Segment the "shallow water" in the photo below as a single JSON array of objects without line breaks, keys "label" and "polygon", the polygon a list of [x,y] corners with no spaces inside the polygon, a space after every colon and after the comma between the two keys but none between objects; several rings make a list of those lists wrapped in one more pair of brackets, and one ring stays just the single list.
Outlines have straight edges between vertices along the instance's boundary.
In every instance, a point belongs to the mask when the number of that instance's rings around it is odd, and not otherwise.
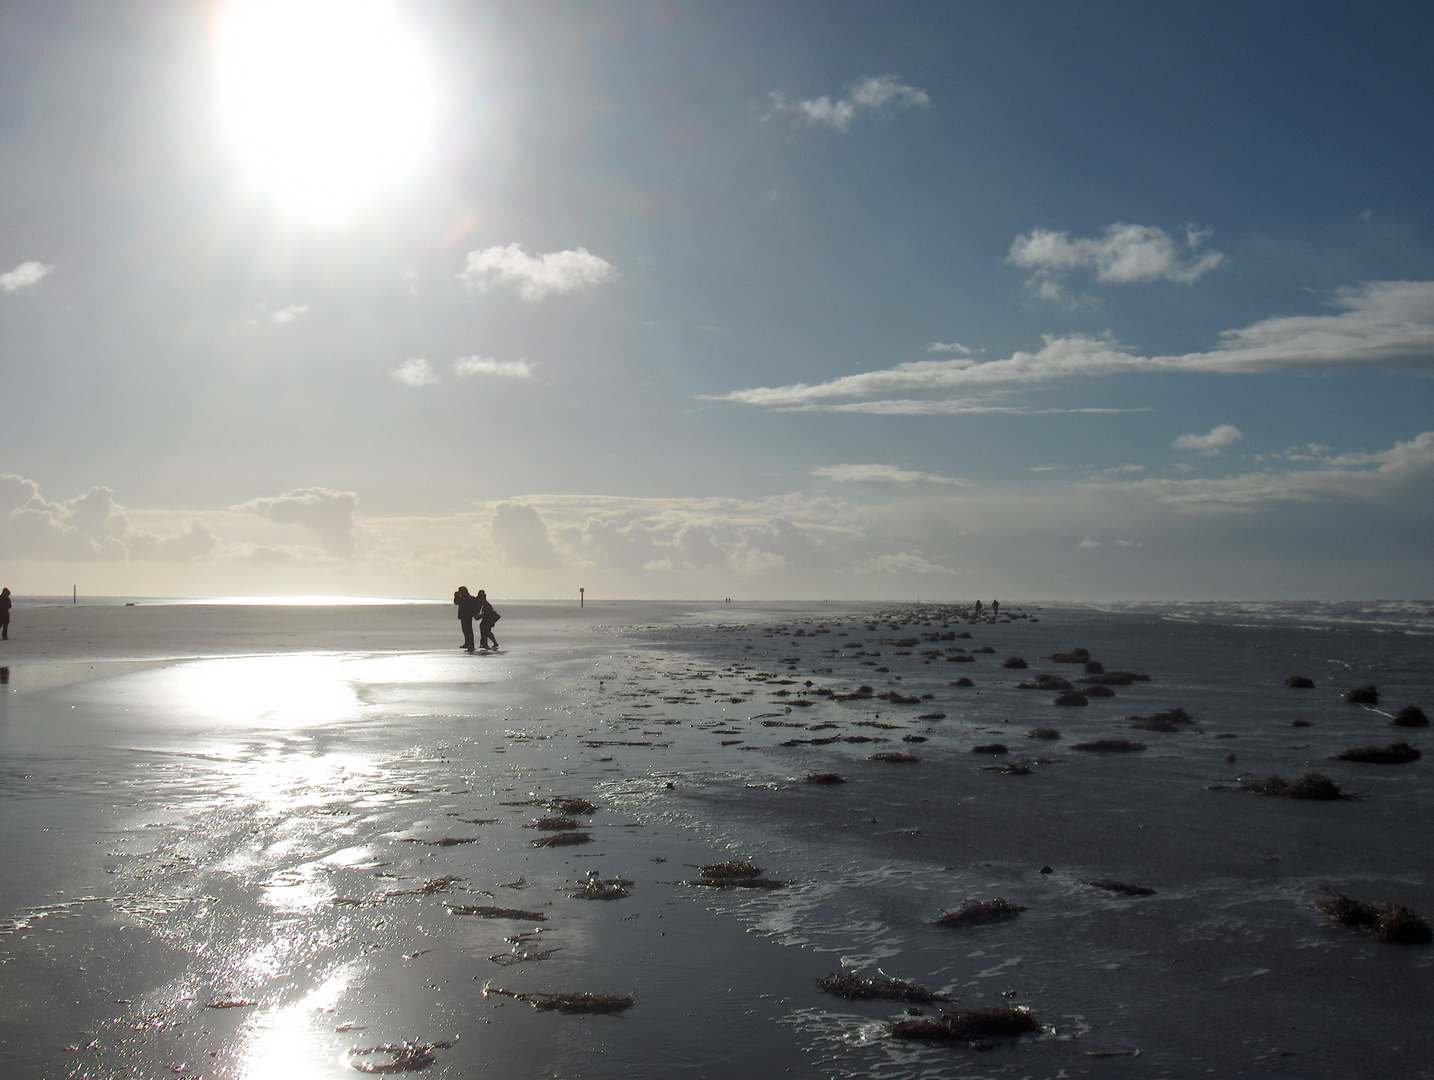
[{"label": "shallow water", "polygon": [[[566,1076],[1428,1076],[1434,1055],[1424,1018],[1434,951],[1379,944],[1314,910],[1326,887],[1432,914],[1428,762],[1378,767],[1326,760],[1346,747],[1420,735],[1387,723],[1400,704],[1434,702],[1427,606],[1337,607],[1025,608],[1040,621],[928,624],[908,610],[827,605],[639,605],[591,609],[505,608],[504,653],[466,657],[435,610],[247,612],[242,635],[221,608],[142,612],[144,633],[111,640],[136,612],[62,613],[85,649],[52,635],[9,657],[13,678],[0,702],[0,826],[9,873],[0,889],[0,1066],[8,1076],[354,1076],[352,1050],[400,1040],[453,1040],[426,1075]],[[896,1043],[884,1027],[904,1006],[828,998],[812,981],[842,966],[918,980],[974,1007],[1008,1000],[1034,1009],[1044,1033],[984,1050]],[[1074,677],[1080,668],[1040,659],[1079,644],[1107,665],[1152,675],[1084,708],[1054,708],[1050,692],[1015,689],[1038,671]],[[1211,788],[1274,772],[1293,777],[1316,768],[1363,797],[1343,803],[1300,803]],[[537,850],[531,825],[551,795],[580,795],[597,803],[587,846]],[[485,987],[634,994],[624,1016],[560,1016],[482,991]],[[695,864],[747,857],[789,886],[760,892],[697,888]],[[995,895],[1026,906],[1014,922],[956,930],[931,925],[938,912]],[[1199,731],[1130,732],[1124,716],[1185,707]],[[590,873],[633,881],[630,897],[603,903],[571,898]],[[925,699],[914,705],[815,698],[818,686],[845,693],[861,683]],[[545,922],[451,915],[449,904],[490,904],[544,913]],[[1096,737],[1138,737],[1140,754],[1081,754],[1071,744]],[[1157,888],[1153,897],[1122,898],[1083,883],[1113,877]],[[1370,681],[1381,686],[1382,712],[1343,703],[1343,690]],[[835,735],[889,741],[784,747],[781,742]],[[912,765],[867,761],[872,752],[896,747],[921,757]],[[973,637],[900,647],[894,642],[953,630]],[[982,766],[1030,760],[1030,775],[1001,775]],[[841,786],[802,784],[815,771],[842,772]],[[1061,729],[1054,743],[1024,738],[1037,725]],[[1001,740],[1005,757],[972,754],[971,746]],[[1295,672],[1315,679],[1315,691],[1282,686]],[[959,664],[948,650],[995,648]]]}]

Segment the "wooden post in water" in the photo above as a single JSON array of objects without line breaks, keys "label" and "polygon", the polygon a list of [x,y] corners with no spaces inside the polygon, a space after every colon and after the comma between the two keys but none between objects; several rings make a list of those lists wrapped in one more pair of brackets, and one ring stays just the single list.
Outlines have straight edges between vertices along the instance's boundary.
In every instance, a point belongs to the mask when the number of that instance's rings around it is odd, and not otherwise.
[{"label": "wooden post in water", "polygon": [[72,585],[72,606],[77,604],[77,585]]},{"label": "wooden post in water", "polygon": [[580,594],[580,610],[585,606],[585,589],[581,586],[579,590]]}]

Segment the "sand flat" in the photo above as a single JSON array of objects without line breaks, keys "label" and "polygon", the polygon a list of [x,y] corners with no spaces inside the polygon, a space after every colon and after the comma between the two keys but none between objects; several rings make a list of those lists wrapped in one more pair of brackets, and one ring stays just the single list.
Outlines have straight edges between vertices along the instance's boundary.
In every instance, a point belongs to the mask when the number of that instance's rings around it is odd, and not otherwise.
[{"label": "sand flat", "polygon": [[[1357,1075],[1366,1063],[1413,1076],[1434,1050],[1419,1018],[1433,959],[1428,949],[1382,945],[1317,913],[1324,886],[1433,913],[1424,763],[1384,767],[1325,760],[1386,730],[1387,716],[1342,702],[1345,683],[1380,682],[1391,701],[1434,701],[1423,626],[1309,625],[1310,614],[1042,609],[1039,621],[964,623],[940,608],[816,605],[504,605],[503,652],[469,657],[444,606],[231,608],[212,605],[90,606],[29,612],[5,655],[11,677],[0,700],[0,842],[9,872],[0,883],[0,1067],[30,1075],[342,1076],[385,1058],[348,1052],[407,1041],[435,1045],[431,1075],[579,1076],[778,1075],[834,1076],[1107,1075],[1110,1063],[1134,1059],[1164,1075]],[[919,981],[976,1008],[1014,1000],[1041,1016],[1044,1034],[985,1053],[891,1041],[884,1023],[903,1014],[893,1003],[850,1003],[823,996],[814,981],[840,966]],[[1043,659],[1073,646],[1152,677],[1078,710],[1056,708],[1002,661],[1021,654],[1031,669],[1069,677],[1080,670]],[[1210,788],[1248,773],[1301,772],[1314,763],[1366,797],[1337,805],[1301,805]],[[1124,733],[1124,716],[1184,706],[1199,730],[1142,734],[1141,755],[1075,755],[1067,744]],[[560,1016],[484,987],[516,993],[632,995],[623,1016]],[[591,801],[582,846],[534,847],[560,796]],[[1000,895],[1026,909],[999,926],[935,927],[937,913]],[[759,867],[770,889],[694,888],[699,867],[738,858]],[[1000,740],[1030,773],[994,774],[970,748]],[[578,899],[590,879],[632,882],[613,900]],[[1126,896],[1086,884],[1112,878],[1154,888],[1153,896]],[[463,909],[542,913],[543,919],[465,917]],[[950,663],[951,649],[989,646],[974,662]],[[1315,678],[1314,692],[1282,685],[1296,669]],[[868,760],[877,751],[909,751],[915,764]],[[1023,738],[1043,725],[1063,729],[1056,742]],[[846,784],[805,784],[803,776],[830,771]],[[1397,1049],[1379,1022],[1403,1025]]]}]

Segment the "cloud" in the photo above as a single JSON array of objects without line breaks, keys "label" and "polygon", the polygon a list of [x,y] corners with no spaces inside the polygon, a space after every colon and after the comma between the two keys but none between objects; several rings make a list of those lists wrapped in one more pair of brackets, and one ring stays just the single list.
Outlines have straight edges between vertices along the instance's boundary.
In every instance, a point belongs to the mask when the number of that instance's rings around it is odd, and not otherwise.
[{"label": "cloud", "polygon": [[56,268],[33,260],[22,263],[10,271],[0,275],[0,289],[7,293],[12,293],[37,284],[52,272]]},{"label": "cloud", "polygon": [[460,278],[471,285],[484,289],[496,284],[515,286],[521,299],[535,301],[552,294],[561,294],[592,287],[614,280],[619,274],[612,264],[582,248],[536,255],[528,255],[518,243],[470,252]]},{"label": "cloud", "polygon": [[1205,456],[1214,456],[1219,454],[1222,448],[1229,446],[1243,438],[1242,432],[1232,425],[1224,424],[1213,428],[1207,434],[1203,435],[1193,433],[1181,435],[1172,442],[1172,448],[1180,450],[1194,450]]},{"label": "cloud", "polygon": [[189,520],[177,535],[162,536],[147,532],[134,532],[126,538],[131,558],[168,562],[185,562],[203,559],[212,556],[219,546],[219,538],[197,518]]},{"label": "cloud", "polygon": [[[1041,349],[987,362],[967,358],[915,361],[818,383],[754,388],[706,398],[778,409],[941,414],[971,411],[1001,411],[973,399],[881,400],[897,394],[940,394],[980,387],[1030,384],[1077,376],[1091,377],[1150,372],[1191,372],[1240,374],[1377,367],[1426,375],[1434,374],[1434,282],[1374,282],[1338,291],[1329,303],[1337,313],[1265,319],[1245,328],[1224,331],[1215,349],[1177,356],[1142,356],[1110,337],[1046,336]],[[866,399],[853,404],[834,407],[823,403],[840,398]]]},{"label": "cloud", "polygon": [[551,567],[560,561],[549,535],[547,526],[538,511],[530,505],[511,502],[497,504],[490,525],[491,534],[505,552],[508,562],[521,567]]},{"label": "cloud", "polygon": [[284,325],[292,323],[309,312],[309,305],[289,305],[272,313],[271,318],[274,323]]},{"label": "cloud", "polygon": [[309,488],[294,491],[278,497],[258,498],[229,508],[236,512],[257,515],[278,524],[301,526],[316,537],[330,554],[349,555],[355,549],[356,535],[355,516],[357,497],[354,493],[321,488]]},{"label": "cloud", "polygon": [[959,485],[964,481],[943,476],[916,471],[904,470],[894,466],[877,464],[843,464],[813,469],[812,475],[844,483],[851,482],[883,483],[905,485],[920,483]]},{"label": "cloud", "polygon": [[476,356],[458,358],[453,365],[453,372],[460,377],[476,375],[490,375],[506,377],[531,378],[533,371],[533,365],[525,359],[513,360],[500,360]]},{"label": "cloud", "polygon": [[969,356],[973,353],[971,349],[958,343],[931,342],[926,348],[926,353],[938,353],[957,354],[963,356]]},{"label": "cloud", "polygon": [[1111,284],[1165,280],[1190,285],[1225,261],[1222,253],[1213,251],[1200,254],[1198,250],[1211,233],[1188,226],[1183,244],[1158,227],[1118,223],[1107,227],[1100,238],[1071,238],[1067,233],[1035,229],[1014,239],[1008,258],[1014,265],[1037,271],[1028,283],[1038,298],[1061,302],[1066,300],[1062,277],[1073,270],[1093,270],[1098,281]]},{"label": "cloud", "polygon": [[12,474],[0,477],[0,558],[11,560],[67,561],[109,561],[152,560],[179,562],[202,558],[212,553],[219,541],[197,518],[188,522],[178,534],[167,535],[132,528],[128,515],[115,503],[112,489],[94,486],[84,494],[57,504],[43,498],[36,483]]},{"label": "cloud", "polygon": [[771,93],[772,108],[766,119],[779,114],[792,115],[813,124],[825,125],[842,132],[846,132],[858,112],[879,112],[890,108],[925,108],[931,105],[926,93],[912,86],[903,84],[896,76],[865,77],[853,86],[846,97],[834,101],[828,96],[792,103],[779,93]]},{"label": "cloud", "polygon": [[432,384],[438,381],[436,376],[426,358],[408,358],[399,367],[390,372],[390,376],[411,387],[419,387]]}]

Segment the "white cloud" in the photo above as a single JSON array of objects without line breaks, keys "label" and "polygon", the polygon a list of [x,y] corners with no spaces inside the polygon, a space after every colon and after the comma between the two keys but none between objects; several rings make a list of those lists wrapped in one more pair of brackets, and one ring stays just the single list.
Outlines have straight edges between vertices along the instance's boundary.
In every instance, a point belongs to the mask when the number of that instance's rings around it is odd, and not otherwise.
[{"label": "white cloud", "polygon": [[207,557],[219,543],[213,533],[196,518],[185,523],[178,534],[162,534],[133,528],[126,512],[116,504],[110,488],[92,486],[85,494],[56,504],[43,499],[36,483],[15,475],[0,476],[0,560],[107,561],[149,560],[179,562]]},{"label": "white cloud", "polygon": [[535,301],[552,294],[567,293],[612,281],[619,275],[612,264],[582,248],[536,255],[527,254],[518,243],[469,252],[464,270],[458,275],[467,283],[482,288],[498,284],[514,286],[523,300]]},{"label": "white cloud", "polygon": [[1059,300],[1065,298],[1060,276],[1072,270],[1094,270],[1099,282],[1124,283],[1162,280],[1191,284],[1224,261],[1222,253],[1212,251],[1202,254],[1198,251],[1210,232],[1187,227],[1183,244],[1158,227],[1118,223],[1107,227],[1100,238],[1071,238],[1067,233],[1035,229],[1014,239],[1008,258],[1014,265],[1038,271],[1028,284],[1044,299]]},{"label": "white cloud", "polygon": [[330,553],[344,555],[352,553],[356,539],[355,513],[358,499],[354,493],[321,488],[308,488],[294,491],[281,496],[259,498],[231,507],[232,511],[257,515],[278,524],[300,526],[315,536]]},{"label": "white cloud", "polygon": [[[1109,337],[1047,336],[1036,352],[1017,352],[1004,359],[980,361],[966,357],[908,362],[894,367],[837,378],[824,383],[752,388],[709,398],[780,409],[939,414],[972,411],[1003,411],[978,400],[942,398],[904,401],[881,400],[896,394],[937,394],[1005,384],[1029,384],[1071,377],[1171,371],[1233,374],[1379,367],[1434,375],[1434,282],[1377,282],[1341,290],[1330,300],[1337,313],[1273,318],[1220,334],[1220,345],[1208,351],[1175,356],[1143,356]],[[850,405],[834,406],[822,404],[836,398],[866,399]]]},{"label": "white cloud", "polygon": [[533,365],[525,359],[513,360],[500,360],[476,356],[458,358],[453,365],[453,372],[460,377],[476,375],[491,375],[505,377],[530,378],[533,372]]},{"label": "white cloud", "polygon": [[284,325],[292,323],[309,312],[309,305],[289,305],[272,313],[271,317],[274,323]]},{"label": "white cloud", "polygon": [[390,376],[411,387],[419,387],[437,382],[437,377],[426,358],[408,358],[399,367],[390,372]]},{"label": "white cloud", "polygon": [[843,464],[813,469],[812,475],[844,483],[855,482],[909,485],[919,483],[958,485],[964,481],[939,475],[903,469],[890,465],[874,464]]},{"label": "white cloud", "polygon": [[1101,542],[1087,535],[1082,540],[1077,543],[1076,547],[1083,550],[1094,549],[1103,546]]},{"label": "white cloud", "polygon": [[22,263],[10,271],[0,275],[0,289],[7,293],[12,293],[37,284],[54,270],[54,266],[31,260]]},{"label": "white cloud", "polygon": [[895,75],[877,77],[866,77],[853,86],[846,97],[834,101],[828,96],[792,103],[779,93],[771,93],[772,108],[768,116],[783,114],[796,116],[812,124],[826,125],[842,132],[846,132],[859,111],[879,112],[888,108],[928,108],[931,103],[927,94],[915,87],[903,84]]},{"label": "white cloud", "polygon": [[1173,449],[1197,451],[1205,456],[1216,456],[1223,449],[1242,439],[1243,435],[1239,428],[1224,423],[1213,428],[1205,435],[1193,433],[1181,435],[1171,443]]},{"label": "white cloud", "polygon": [[963,356],[969,356],[973,353],[971,349],[958,343],[931,342],[926,348],[926,353],[938,353],[955,354]]}]

